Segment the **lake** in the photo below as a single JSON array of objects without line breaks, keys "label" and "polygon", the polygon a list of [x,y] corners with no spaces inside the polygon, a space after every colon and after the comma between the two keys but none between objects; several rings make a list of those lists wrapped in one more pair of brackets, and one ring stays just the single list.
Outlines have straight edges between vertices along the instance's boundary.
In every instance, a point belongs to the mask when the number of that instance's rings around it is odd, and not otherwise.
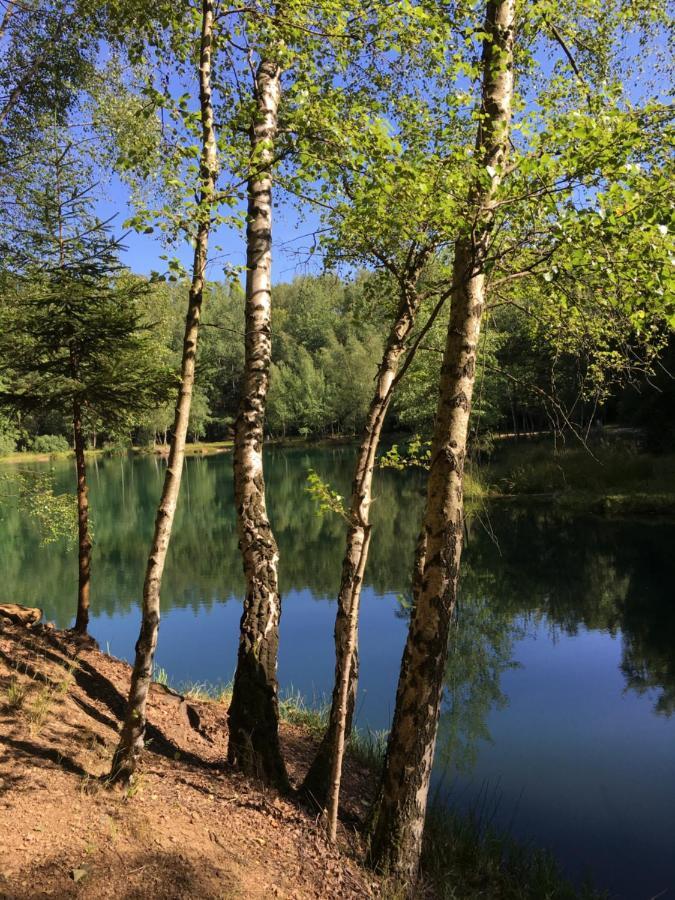
[{"label": "lake", "polygon": [[[447,668],[444,708],[436,757],[434,791],[460,809],[486,816],[524,841],[550,848],[568,873],[577,880],[588,874],[614,897],[635,900],[675,894],[675,522],[564,517],[542,507],[492,505],[475,513],[468,524],[460,601]],[[166,670],[173,685],[228,683],[234,670],[243,584],[234,513],[230,455],[188,458],[164,581],[157,665]],[[319,517],[304,487],[310,466],[343,495],[350,491],[352,448],[268,450],[266,459],[269,509],[281,552],[280,575],[283,597],[279,674],[282,690],[300,692],[309,703],[320,703],[331,690],[334,665],[332,634],[344,539],[344,524],[335,517]],[[389,727],[405,632],[412,557],[423,499],[423,473],[384,470],[377,472],[372,513],[374,531],[362,603],[358,726],[377,730]],[[113,655],[131,660],[139,624],[139,597],[165,463],[160,457],[109,457],[90,463],[94,540],[91,634]],[[42,546],[36,526],[5,497],[0,512],[1,601],[40,606],[60,628],[72,624],[76,592],[75,550],[60,543]],[[60,462],[52,465],[60,489],[72,489],[74,463]]]}]

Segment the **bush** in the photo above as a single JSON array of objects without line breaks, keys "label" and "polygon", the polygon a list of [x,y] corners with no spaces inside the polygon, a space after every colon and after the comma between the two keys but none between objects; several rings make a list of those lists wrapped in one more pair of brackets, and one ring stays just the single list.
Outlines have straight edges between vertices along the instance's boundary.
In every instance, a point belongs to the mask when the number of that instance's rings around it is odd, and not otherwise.
[{"label": "bush", "polygon": [[156,441],[156,432],[155,427],[143,425],[137,428],[134,442],[137,446],[145,448],[154,448]]},{"label": "bush", "polygon": [[61,435],[37,435],[32,440],[30,449],[35,452],[40,453],[56,453],[70,450],[69,442]]},{"label": "bush", "polygon": [[106,455],[124,455],[128,453],[132,446],[130,438],[126,436],[119,435],[104,442],[102,449]]},{"label": "bush", "polygon": [[14,435],[10,433],[4,433],[0,432],[0,456],[8,455],[16,451],[16,439]]}]

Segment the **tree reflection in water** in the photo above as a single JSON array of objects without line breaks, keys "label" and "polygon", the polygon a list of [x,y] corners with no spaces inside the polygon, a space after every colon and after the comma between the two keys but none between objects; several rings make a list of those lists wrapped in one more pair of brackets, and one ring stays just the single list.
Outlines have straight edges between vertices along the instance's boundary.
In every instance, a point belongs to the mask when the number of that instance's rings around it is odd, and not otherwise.
[{"label": "tree reflection in water", "polygon": [[[672,599],[675,580],[675,523],[560,516],[540,506],[509,508],[494,502],[489,509],[489,529],[481,524],[486,511],[471,519],[454,634],[447,667],[444,731],[448,736],[447,753],[470,763],[477,739],[487,738],[485,720],[491,708],[505,704],[499,679],[512,665],[513,646],[530,624],[545,621],[549,628],[572,636],[580,627],[622,636],[622,673],[628,690],[652,695],[655,712],[668,716],[675,710],[675,605]],[[230,456],[189,459],[162,595],[163,610],[190,607],[197,613],[218,603],[240,601],[244,587],[235,529]],[[307,589],[318,603],[336,597],[343,547],[343,523],[336,517],[319,517],[305,489],[307,469],[312,467],[341,494],[348,493],[353,449],[348,448],[271,450],[266,459],[271,515],[280,546],[282,592]],[[98,459],[90,491],[96,536],[93,575],[93,613],[114,616],[131,611],[140,598],[144,564],[165,462],[155,457]],[[0,554],[4,600],[40,606],[61,628],[71,624],[74,564],[66,545],[42,547],[35,526],[6,495],[0,508]],[[380,595],[407,591],[424,487],[423,473],[382,470],[377,473],[373,511],[374,534],[366,578],[367,586]],[[65,490],[70,480],[69,463],[54,464],[56,478]],[[380,638],[362,632],[361,643]],[[331,646],[331,633],[326,633],[326,649]]]}]

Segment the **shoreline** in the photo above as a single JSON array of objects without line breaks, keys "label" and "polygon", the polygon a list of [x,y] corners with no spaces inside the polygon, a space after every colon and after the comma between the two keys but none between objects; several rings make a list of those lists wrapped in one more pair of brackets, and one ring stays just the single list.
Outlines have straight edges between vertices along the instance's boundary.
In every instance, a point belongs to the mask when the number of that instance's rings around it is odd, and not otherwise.
[{"label": "shoreline", "polygon": [[[600,516],[606,518],[655,516],[664,519],[675,519],[675,493],[669,481],[663,490],[645,490],[642,483],[637,490],[623,489],[619,478],[616,486],[608,485],[603,489],[593,488],[593,472],[588,473],[589,490],[571,486],[562,489],[540,490],[499,490],[497,484],[502,481],[503,467],[499,462],[479,467],[477,480],[468,470],[465,493],[468,504],[493,504],[518,507],[548,507],[562,514]],[[275,449],[318,449],[354,445],[354,437],[335,437],[309,441],[304,438],[287,438],[270,440],[267,445]],[[9,467],[74,459],[73,450],[50,453],[18,452],[0,458],[0,464]],[[153,456],[167,458],[169,450],[168,444],[145,448],[136,446],[121,450],[109,448],[85,451],[88,459],[98,459],[107,456]],[[185,446],[185,457],[207,457],[232,452],[233,444],[231,440],[210,442],[194,442]],[[527,467],[527,448],[533,446],[526,441],[521,448]],[[663,463],[671,464],[675,474],[675,458],[662,457]],[[539,463],[530,466],[532,472],[537,474]],[[519,445],[515,444],[512,449],[517,457]],[[644,455],[645,462],[650,459],[649,454]]]},{"label": "shoreline", "polygon": [[[74,450],[47,452],[20,451],[0,457],[0,465],[16,465],[75,459]],[[169,445],[156,444],[152,447],[144,447],[134,446],[126,448],[107,448],[87,449],[84,456],[90,459],[111,456],[169,456]],[[233,444],[232,440],[209,442],[195,442],[186,444],[184,456],[214,455],[231,451]]]},{"label": "shoreline", "polygon": [[[109,898],[128,894],[171,900],[180,896],[222,897],[225,887],[235,896],[272,896],[296,900],[380,897],[385,900],[403,896],[396,885],[367,868],[365,823],[377,789],[385,742],[378,735],[356,735],[348,746],[338,844],[329,845],[317,809],[310,809],[295,795],[281,796],[232,770],[226,763],[228,688],[183,687],[180,692],[170,687],[166,673],[157,672],[148,703],[148,742],[136,781],[127,788],[107,786],[106,777],[119,732],[131,670],[128,663],[99,651],[94,641],[39,624],[29,628],[0,620],[0,742],[6,751],[0,760],[0,776],[9,786],[21,781],[21,790],[6,790],[0,809],[0,895],[27,900],[39,892],[62,897]],[[419,896],[440,900],[517,896],[529,900],[549,896],[561,900],[605,900],[606,894],[571,884],[548,851],[524,844],[474,818],[437,805],[430,808],[424,848]],[[297,695],[280,701],[280,736],[292,784],[300,784],[325,727],[325,711],[308,708]]]},{"label": "shoreline", "polygon": [[605,518],[653,515],[668,519],[675,518],[675,493],[630,493],[562,492],[503,494],[489,491],[485,494],[478,494],[474,499],[469,492],[466,499],[483,500],[500,505],[550,507],[555,512],[582,515],[593,515]]}]

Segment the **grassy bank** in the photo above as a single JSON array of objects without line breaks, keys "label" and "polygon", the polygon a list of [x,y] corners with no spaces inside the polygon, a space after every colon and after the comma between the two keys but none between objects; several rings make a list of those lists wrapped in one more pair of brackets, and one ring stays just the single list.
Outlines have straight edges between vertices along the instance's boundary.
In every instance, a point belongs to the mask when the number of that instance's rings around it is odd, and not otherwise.
[{"label": "grassy bank", "polygon": [[[71,450],[44,452],[22,451],[0,456],[0,464],[22,464],[60,460],[73,459],[75,453]],[[131,447],[106,447],[94,450],[90,449],[85,452],[86,457],[90,459],[111,456],[127,455],[129,453],[136,455],[155,455],[166,456],[169,452],[169,445],[156,444],[152,446],[144,447],[137,446]],[[211,455],[228,451],[232,449],[233,444],[231,440],[226,441],[206,442],[194,442],[186,444],[185,451],[185,456]]]},{"label": "grassy bank", "polygon": [[[232,449],[234,443],[230,440],[223,441],[203,442],[193,442],[185,444],[185,456],[207,455],[211,455],[228,451]],[[156,445],[145,447],[133,447],[131,452],[141,455],[168,455],[170,449],[168,444],[154,444]]]},{"label": "grassy bank", "polygon": [[626,442],[600,443],[592,445],[587,449],[579,445],[555,450],[550,441],[521,442],[499,447],[487,463],[472,466],[467,486],[467,495],[470,500],[483,502],[489,500],[519,503],[543,503],[569,512],[590,512],[609,515],[675,514],[675,455],[654,455],[640,451],[636,445]]},{"label": "grassy bank", "polygon": [[41,462],[48,462],[51,460],[63,460],[75,457],[72,450],[47,453],[43,452],[24,451],[11,453],[6,455],[0,455],[0,464],[6,464],[11,465]]},{"label": "grassy bank", "polygon": [[[482,504],[489,501],[534,504],[540,503],[564,511],[579,513],[589,512],[606,515],[675,515],[675,454],[657,455],[641,452],[634,443],[620,441],[592,444],[588,450],[579,445],[555,449],[549,436],[546,440],[501,442],[489,460],[468,466],[465,476],[465,496],[470,504]],[[21,464],[73,458],[72,450],[49,453],[22,452],[0,457],[0,464]],[[201,456],[229,452],[232,448],[232,440],[213,442],[196,442],[186,445],[186,456]],[[89,458],[128,452],[140,455],[167,455],[168,445],[123,449],[108,448],[86,451]],[[280,447],[318,447],[352,443],[354,439],[338,438],[309,443],[302,437],[271,442]]]},{"label": "grassy bank", "polygon": [[[484,813],[455,814],[439,797],[433,797],[428,811],[422,862],[422,882],[427,893],[438,900],[605,900],[607,895],[588,886],[576,887],[567,880],[550,852],[515,840],[512,836],[493,827]],[[383,765],[386,748],[386,732],[355,730],[347,746],[347,765],[362,766],[371,773],[371,784],[375,785]],[[298,692],[290,692],[281,698],[279,708],[281,721],[300,727],[317,741],[322,735],[327,724],[328,706],[315,708],[308,705]],[[203,683],[182,685],[178,691],[186,697],[204,702],[211,701],[228,706],[231,698],[231,684],[212,686]],[[403,898],[394,885],[383,895],[392,900]],[[167,684],[167,672],[161,671],[156,674],[160,683]]]}]

